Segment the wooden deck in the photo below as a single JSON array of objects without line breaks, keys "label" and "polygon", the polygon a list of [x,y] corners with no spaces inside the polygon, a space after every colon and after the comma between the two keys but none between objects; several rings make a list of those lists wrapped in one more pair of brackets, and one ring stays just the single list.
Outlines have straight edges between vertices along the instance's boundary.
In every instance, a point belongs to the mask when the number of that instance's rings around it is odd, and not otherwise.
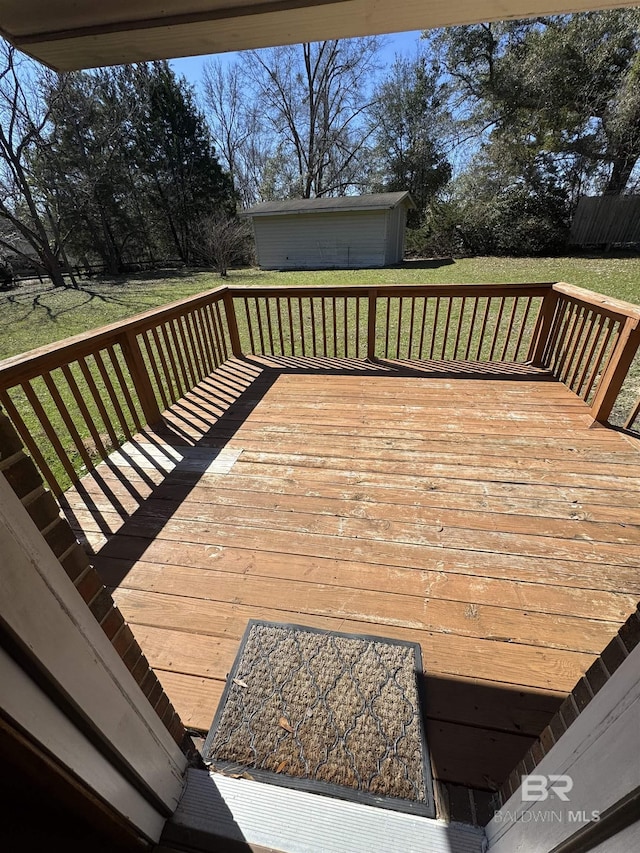
[{"label": "wooden deck", "polygon": [[96,552],[96,565],[187,727],[208,730],[247,619],[258,618],[420,641],[427,675],[427,726],[436,779],[491,791],[504,779],[567,693],[635,607],[640,594],[640,457],[638,441],[593,423],[584,402],[542,372],[523,367],[460,367],[446,374],[429,365],[265,358],[229,361],[167,412],[162,426],[144,432],[65,495],[70,517]]}]

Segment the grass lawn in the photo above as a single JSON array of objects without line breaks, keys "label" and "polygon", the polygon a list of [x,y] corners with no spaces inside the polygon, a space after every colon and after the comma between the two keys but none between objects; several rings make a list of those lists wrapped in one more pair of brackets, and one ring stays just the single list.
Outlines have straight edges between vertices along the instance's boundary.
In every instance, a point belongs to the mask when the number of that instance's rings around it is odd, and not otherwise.
[{"label": "grass lawn", "polygon": [[[118,279],[82,281],[80,289],[57,290],[48,285],[26,284],[0,294],[0,359],[116,321],[120,319],[218,286],[222,281],[218,275],[210,272],[168,271],[152,274],[144,273]],[[640,304],[640,258],[573,257],[565,258],[487,258],[462,259],[451,262],[409,262],[401,268],[382,269],[300,272],[265,272],[253,269],[230,271],[229,284],[249,284],[257,286],[331,284],[394,284],[499,282],[504,283],[552,281],[560,280],[632,302]]]},{"label": "grass lawn", "polygon": [[[218,286],[223,281],[213,272],[171,270],[137,274],[124,278],[83,281],[78,289],[59,290],[40,283],[26,283],[0,294],[0,359],[26,351]],[[231,270],[228,280],[229,284],[249,284],[257,287],[278,285],[363,284],[478,283],[485,282],[506,283],[564,281],[640,305],[640,257],[486,258],[446,261],[408,262],[400,268],[303,272],[265,272],[254,269]],[[613,423],[621,424],[640,393],[640,355],[632,367],[611,419]],[[34,423],[34,437],[40,432]]]}]

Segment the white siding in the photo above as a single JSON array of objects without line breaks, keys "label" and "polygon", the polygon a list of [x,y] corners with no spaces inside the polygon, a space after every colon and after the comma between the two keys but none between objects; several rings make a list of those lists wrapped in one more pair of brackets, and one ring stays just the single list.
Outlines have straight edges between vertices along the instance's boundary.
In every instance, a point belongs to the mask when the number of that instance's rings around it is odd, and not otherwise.
[{"label": "white siding", "polygon": [[406,223],[406,208],[403,203],[392,210],[388,211],[389,218],[388,222],[386,246],[386,255],[385,264],[391,264],[402,263],[404,251],[404,235]]},{"label": "white siding", "polygon": [[267,269],[277,269],[373,267],[385,265],[386,234],[385,221],[389,210],[376,211],[336,212],[321,214],[286,215],[254,217],[254,224],[258,262],[261,267]]}]

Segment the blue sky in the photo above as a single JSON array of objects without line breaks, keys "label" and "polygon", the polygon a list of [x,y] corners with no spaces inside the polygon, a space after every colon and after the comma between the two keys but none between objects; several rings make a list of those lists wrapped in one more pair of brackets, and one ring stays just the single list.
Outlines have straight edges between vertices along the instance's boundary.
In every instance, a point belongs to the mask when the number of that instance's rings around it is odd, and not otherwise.
[{"label": "blue sky", "polygon": [[[399,33],[383,36],[384,46],[381,52],[381,62],[383,66],[392,64],[396,54],[403,55],[411,55],[415,52],[420,39],[421,31],[410,31],[412,32]],[[198,89],[202,74],[203,63],[210,57],[204,56],[170,60],[171,64],[177,73],[185,76],[188,81]],[[232,61],[238,54],[233,53],[216,54],[222,60]]]}]

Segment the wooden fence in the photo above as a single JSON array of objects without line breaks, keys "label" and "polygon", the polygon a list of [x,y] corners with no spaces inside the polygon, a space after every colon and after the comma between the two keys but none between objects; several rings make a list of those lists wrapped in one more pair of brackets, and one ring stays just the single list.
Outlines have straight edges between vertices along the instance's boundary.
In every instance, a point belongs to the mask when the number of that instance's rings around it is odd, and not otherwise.
[{"label": "wooden fence", "polygon": [[0,401],[53,492],[57,494],[149,423],[159,422],[162,413],[232,356],[257,355],[324,359],[341,358],[431,362],[435,367],[455,363],[530,364],[547,369],[588,404],[595,420],[606,422],[640,342],[640,308],[564,284],[543,284],[280,288],[222,287],[99,329],[0,362]]},{"label": "wooden fence", "polygon": [[598,197],[582,197],[579,201],[571,226],[569,244],[582,247],[623,247],[640,245],[640,196],[609,195]]}]

